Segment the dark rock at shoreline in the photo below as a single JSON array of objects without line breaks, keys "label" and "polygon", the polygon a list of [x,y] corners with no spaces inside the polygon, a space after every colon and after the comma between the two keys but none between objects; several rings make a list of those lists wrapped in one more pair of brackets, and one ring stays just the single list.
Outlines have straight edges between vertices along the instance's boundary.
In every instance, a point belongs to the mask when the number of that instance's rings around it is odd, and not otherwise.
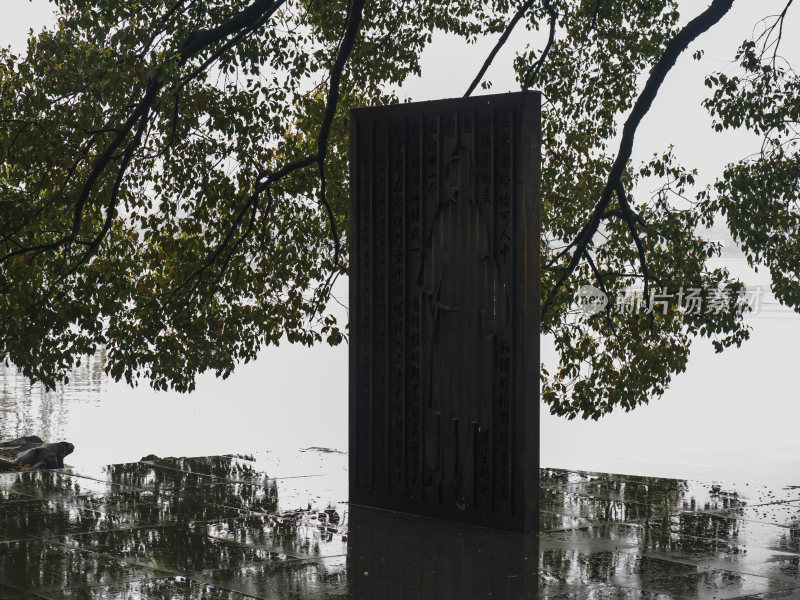
[{"label": "dark rock at shoreline", "polygon": [[299,450],[302,452],[317,452],[329,454],[345,454],[347,453],[337,449],[323,447],[311,446],[313,447],[303,448]]},{"label": "dark rock at shoreline", "polygon": [[64,468],[63,458],[74,451],[74,445],[68,442],[46,443],[36,436],[27,436],[6,442],[0,442],[0,450],[7,456],[4,458],[0,457],[0,472],[14,471],[24,469],[43,469]]},{"label": "dark rock at shoreline", "polygon": [[37,436],[24,436],[13,440],[4,442],[0,442],[0,448],[12,450],[21,447],[31,447],[45,443],[42,439]]}]

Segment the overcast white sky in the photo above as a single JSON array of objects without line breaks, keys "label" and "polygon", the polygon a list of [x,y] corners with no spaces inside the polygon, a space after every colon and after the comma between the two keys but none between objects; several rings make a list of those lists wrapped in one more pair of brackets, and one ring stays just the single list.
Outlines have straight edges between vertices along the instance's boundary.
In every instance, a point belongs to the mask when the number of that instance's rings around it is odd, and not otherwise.
[{"label": "overcast white sky", "polygon": [[[800,337],[800,316],[783,311],[752,319],[753,338],[741,349],[715,355],[707,343],[697,342],[687,373],[678,378],[663,398],[630,413],[613,414],[598,422],[569,422],[542,411],[541,447],[542,465],[684,477],[758,480],[800,483],[800,410],[796,345]],[[120,443],[121,431],[96,432],[107,420],[125,424],[131,435],[149,437],[146,452],[134,446],[122,460],[159,450],[158,443],[182,433],[194,441],[198,453],[246,451],[255,444],[272,447],[323,446],[347,448],[347,348],[305,348],[284,347],[267,349],[256,363],[244,366],[226,382],[204,377],[197,392],[186,398],[111,385],[101,406],[75,407],[73,435],[94,440],[85,451]],[[715,134],[700,103],[707,93],[702,76],[715,69],[727,69],[737,47],[761,17],[781,11],[783,0],[737,0],[734,8],[716,29],[702,37],[694,47],[707,51],[702,62],[691,61],[689,51],[679,61],[637,135],[635,157],[644,158],[672,143],[682,164],[697,167],[708,182],[729,162],[752,153],[758,141],[742,133]],[[461,96],[492,46],[494,38],[468,47],[460,39],[440,36],[423,56],[423,76],[408,82],[401,91],[415,100]],[[3,0],[4,17],[0,22],[0,42],[22,49],[29,28],[38,29],[50,21],[50,6],[43,0]],[[516,90],[511,65],[514,53],[528,41],[526,32],[520,27],[497,58],[487,77],[495,83],[491,93]],[[764,274],[752,275],[742,259],[734,254],[725,263],[748,283],[765,283]],[[800,39],[787,36],[783,52],[800,64]],[[686,21],[703,9],[707,2],[681,1]],[[789,15],[788,32],[800,25],[799,6]],[[233,427],[242,448],[230,448],[230,436],[221,434]],[[184,441],[184,452],[193,452]]]}]

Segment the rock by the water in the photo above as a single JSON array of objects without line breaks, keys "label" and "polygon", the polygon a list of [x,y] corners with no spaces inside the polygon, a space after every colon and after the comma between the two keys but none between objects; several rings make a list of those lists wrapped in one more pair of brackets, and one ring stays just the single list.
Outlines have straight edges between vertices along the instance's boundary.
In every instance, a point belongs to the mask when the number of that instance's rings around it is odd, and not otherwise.
[{"label": "rock by the water", "polygon": [[36,445],[44,444],[43,440],[37,436],[24,436],[10,441],[4,442],[0,442],[0,448],[5,448],[30,447]]},{"label": "rock by the water", "polygon": [[0,442],[0,446],[6,454],[13,453],[16,458],[0,458],[0,471],[6,471],[19,470],[20,468],[41,469],[64,468],[63,458],[74,451],[74,445],[68,442],[46,443],[36,436],[27,436],[7,442]]}]

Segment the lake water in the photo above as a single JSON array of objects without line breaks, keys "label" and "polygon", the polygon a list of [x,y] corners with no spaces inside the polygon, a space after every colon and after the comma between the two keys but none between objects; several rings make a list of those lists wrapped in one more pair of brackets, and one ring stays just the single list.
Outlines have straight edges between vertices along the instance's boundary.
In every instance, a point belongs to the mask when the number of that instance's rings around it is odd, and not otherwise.
[{"label": "lake water", "polygon": [[[191,456],[321,447],[347,450],[347,348],[281,346],[263,351],[258,360],[240,367],[227,381],[201,375],[196,391],[188,395],[153,391],[144,383],[136,389],[109,380],[102,371],[102,354],[92,358],[74,373],[70,383],[50,393],[30,384],[11,367],[0,367],[0,440],[34,433],[46,440],[69,440],[76,450],[66,461],[76,466],[134,461],[150,453],[162,456]],[[569,421],[552,416],[544,407],[541,414],[541,466],[706,480],[741,481],[779,485],[800,484],[800,380],[796,346],[800,336],[800,316],[773,308],[752,319],[753,338],[740,349],[715,356],[709,345],[698,341],[686,374],[678,378],[664,397],[629,413],[614,413],[596,422]],[[545,339],[543,357],[552,361]]]},{"label": "lake water", "polygon": [[248,453],[258,450],[293,449],[314,446],[345,449],[347,444],[346,385],[326,385],[325,381],[339,369],[346,374],[346,347],[333,352],[323,348],[306,349],[290,346],[266,350],[259,361],[244,365],[229,380],[219,380],[211,376],[200,376],[196,392],[186,395],[169,392],[155,392],[144,383],[134,389],[110,379],[101,371],[102,356],[93,357],[72,375],[70,383],[52,392],[45,392],[40,385],[31,385],[11,367],[0,367],[0,440],[34,433],[46,440],[72,440],[76,449],[67,462],[83,465],[132,461],[151,453],[161,456],[190,456],[226,453]]}]

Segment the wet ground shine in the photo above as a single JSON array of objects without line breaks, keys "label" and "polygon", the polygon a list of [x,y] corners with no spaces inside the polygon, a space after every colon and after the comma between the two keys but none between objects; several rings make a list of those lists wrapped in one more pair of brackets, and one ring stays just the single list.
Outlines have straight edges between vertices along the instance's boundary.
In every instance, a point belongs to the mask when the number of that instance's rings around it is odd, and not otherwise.
[{"label": "wet ground shine", "polygon": [[96,468],[78,467],[55,471],[0,474],[0,599],[203,599],[207,600],[280,599],[505,599],[542,598],[574,599],[751,598],[800,598],[800,489],[780,489],[542,469],[541,536],[522,536],[347,505],[346,455],[311,449],[297,453],[265,453],[252,457],[214,457],[154,460]]}]

